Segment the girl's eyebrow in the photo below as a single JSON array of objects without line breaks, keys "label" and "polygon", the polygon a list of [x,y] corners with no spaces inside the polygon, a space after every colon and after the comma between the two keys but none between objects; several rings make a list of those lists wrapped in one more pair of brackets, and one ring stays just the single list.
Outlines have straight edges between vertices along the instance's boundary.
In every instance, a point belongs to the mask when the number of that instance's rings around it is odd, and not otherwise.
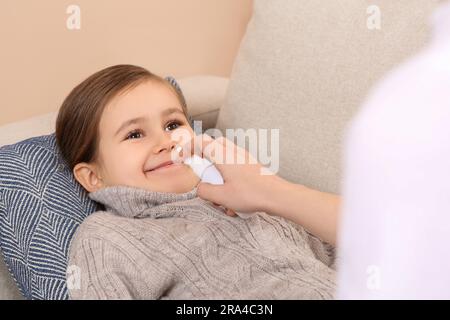
[{"label": "girl's eyebrow", "polygon": [[161,114],[163,117],[167,116],[174,113],[182,113],[180,114],[184,115],[184,112],[178,108],[174,107],[170,108],[169,108],[163,111]]},{"label": "girl's eyebrow", "polygon": [[124,122],[119,128],[116,132],[114,136],[116,136],[123,130],[129,126],[133,124],[145,122],[148,118],[149,117],[138,117],[136,118],[130,119]]},{"label": "girl's eyebrow", "polygon": [[[148,118],[149,117],[145,117],[141,116],[142,117],[138,117],[130,119],[124,122],[119,128],[116,132],[114,136],[116,136],[123,130],[129,126],[133,124],[145,122]],[[162,117],[164,117],[174,113],[180,113],[184,116],[184,112],[178,108],[174,107],[166,109],[162,112],[161,113]]]}]

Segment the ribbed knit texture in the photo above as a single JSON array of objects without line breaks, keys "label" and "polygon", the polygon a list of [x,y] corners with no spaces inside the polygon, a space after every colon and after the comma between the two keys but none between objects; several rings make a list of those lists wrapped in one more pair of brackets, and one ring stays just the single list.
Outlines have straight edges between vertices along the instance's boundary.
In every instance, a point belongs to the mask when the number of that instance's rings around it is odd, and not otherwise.
[{"label": "ribbed knit texture", "polygon": [[332,299],[335,288],[335,272],[332,268],[334,249],[307,232],[303,228],[284,219],[260,212],[248,219],[227,216],[222,209],[197,197],[197,188],[183,194],[154,192],[127,186],[112,186],[90,194],[90,198],[104,205],[106,210],[91,214],[78,229],[72,241],[69,254],[69,267],[78,266],[81,288],[68,288],[71,299]]}]

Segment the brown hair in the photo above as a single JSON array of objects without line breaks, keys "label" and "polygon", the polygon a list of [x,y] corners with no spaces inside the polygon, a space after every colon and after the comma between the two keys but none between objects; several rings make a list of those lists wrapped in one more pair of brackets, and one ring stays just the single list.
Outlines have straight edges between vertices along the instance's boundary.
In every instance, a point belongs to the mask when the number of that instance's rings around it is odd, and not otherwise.
[{"label": "brown hair", "polygon": [[59,111],[56,123],[56,141],[62,156],[72,171],[77,163],[96,161],[98,154],[97,154],[99,139],[99,123],[105,107],[115,96],[146,81],[152,80],[167,84],[174,92],[177,96],[181,104],[186,117],[188,118],[187,108],[182,93],[178,90],[168,81],[156,75],[141,67],[132,65],[115,65],[99,71],[92,75],[75,87],[65,99]]}]

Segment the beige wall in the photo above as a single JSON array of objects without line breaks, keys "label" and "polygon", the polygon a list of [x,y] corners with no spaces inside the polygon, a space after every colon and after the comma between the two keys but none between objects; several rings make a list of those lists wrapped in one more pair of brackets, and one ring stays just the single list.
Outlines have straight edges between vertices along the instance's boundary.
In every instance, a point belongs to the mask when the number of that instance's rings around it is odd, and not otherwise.
[{"label": "beige wall", "polygon": [[[252,0],[76,0],[67,1],[1,0],[0,17],[0,86],[1,90],[0,115],[0,125],[25,119],[34,116],[58,110],[64,98],[75,85],[92,73],[110,65],[125,63],[140,65],[157,74],[179,77],[202,74],[229,76],[234,59],[251,13]],[[66,26],[67,15],[66,10],[70,4],[77,4],[81,10],[81,30],[69,30]]]}]

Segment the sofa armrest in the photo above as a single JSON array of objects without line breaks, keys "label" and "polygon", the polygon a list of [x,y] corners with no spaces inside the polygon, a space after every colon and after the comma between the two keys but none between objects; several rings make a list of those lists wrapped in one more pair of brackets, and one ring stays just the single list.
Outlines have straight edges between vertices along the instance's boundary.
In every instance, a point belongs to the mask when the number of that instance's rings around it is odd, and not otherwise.
[{"label": "sofa armrest", "polygon": [[46,114],[30,118],[25,120],[4,125],[0,127],[0,147],[7,145],[14,144],[21,141],[32,137],[50,134],[55,131],[55,125],[57,114],[57,112],[52,112]]},{"label": "sofa armrest", "polygon": [[177,80],[185,97],[189,113],[194,120],[201,120],[203,131],[207,129],[215,127],[217,119],[220,109],[223,105],[229,81],[228,78],[213,76],[194,76],[178,79]]}]

